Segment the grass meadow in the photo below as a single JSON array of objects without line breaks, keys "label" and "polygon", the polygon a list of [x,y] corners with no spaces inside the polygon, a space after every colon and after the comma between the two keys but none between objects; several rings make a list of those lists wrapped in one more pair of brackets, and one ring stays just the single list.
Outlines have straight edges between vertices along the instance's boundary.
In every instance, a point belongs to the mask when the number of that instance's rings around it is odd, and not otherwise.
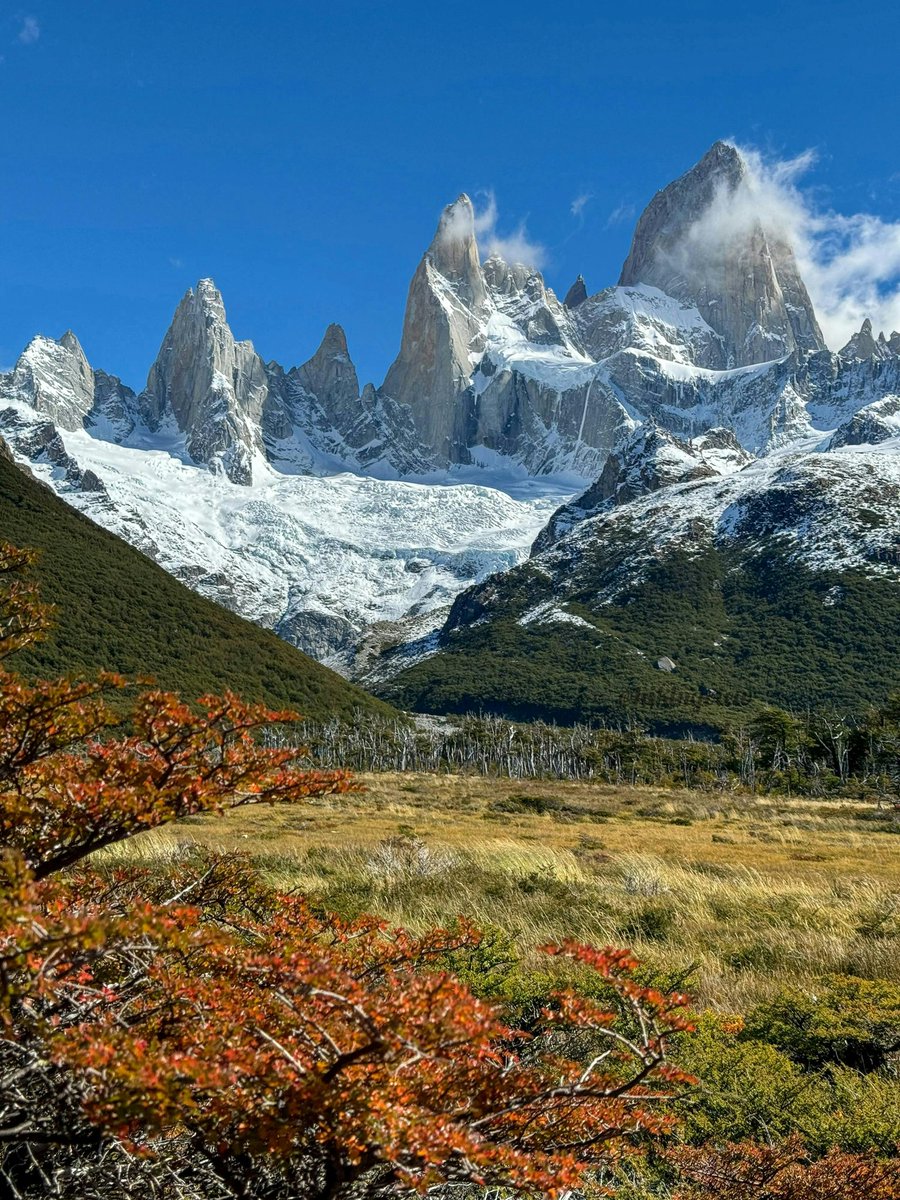
[{"label": "grass meadow", "polygon": [[742,795],[710,796],[695,792],[450,775],[385,774],[360,777],[360,792],[297,806],[246,807],[149,831],[100,855],[100,862],[161,863],[195,845],[248,856],[269,883],[282,890],[300,890],[322,906],[351,916],[366,910],[413,929],[446,923],[459,914],[512,937],[527,963],[546,942],[572,937],[598,944],[629,945],[649,968],[683,979],[697,1006],[741,1013],[786,985],[804,986],[833,973],[878,980],[900,978],[900,825],[869,803]]}]

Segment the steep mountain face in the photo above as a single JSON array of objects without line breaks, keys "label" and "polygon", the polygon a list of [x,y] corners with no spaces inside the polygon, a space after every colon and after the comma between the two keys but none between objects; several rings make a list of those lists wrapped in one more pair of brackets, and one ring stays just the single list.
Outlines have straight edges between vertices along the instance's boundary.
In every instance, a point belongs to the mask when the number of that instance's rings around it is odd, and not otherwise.
[{"label": "steep mountain face", "polygon": [[[754,167],[732,146],[717,142],[695,167],[655,196],[641,217],[618,285],[590,294],[580,275],[561,303],[536,269],[479,253],[474,207],[464,194],[446,208],[411,282],[398,354],[381,387],[360,384],[343,327],[330,323],[314,355],[294,368],[263,361],[251,342],[236,340],[214,282],[204,279],[181,300],[141,396],[88,362],[74,334],[35,338],[0,384],[0,429],[18,458],[75,507],[138,547],[196,590],[255,620],[348,674],[463,669],[456,650],[471,634],[484,649],[496,629],[518,631],[534,650],[550,628],[607,619],[596,605],[617,604],[621,586],[648,589],[651,574],[681,556],[742,571],[773,540],[783,561],[814,573],[851,571],[893,589],[895,465],[900,434],[900,334],[876,334],[869,321],[837,354],[826,350],[791,247],[766,216]],[[508,609],[507,586],[529,603],[511,625],[495,618],[492,597]],[[596,597],[568,601],[571,583],[596,579]],[[437,651],[434,667],[408,664]],[[454,599],[474,585],[478,603]],[[609,547],[631,547],[621,562]]]},{"label": "steep mountain face", "polygon": [[127,427],[133,424],[134,393],[116,378],[101,371],[93,371],[76,336],[68,331],[57,340],[39,335],[32,340],[23,352],[11,373],[0,376],[0,398],[10,400],[47,419],[53,426],[63,430],[81,429],[85,424],[120,423]]},{"label": "steep mountain face", "polygon": [[488,297],[477,250],[473,207],[468,196],[462,195],[444,210],[433,239],[413,277],[408,296],[399,354],[385,378],[382,393],[410,410],[416,430],[439,462],[466,462],[472,409],[470,383],[473,359],[483,348],[484,327],[488,316]]},{"label": "steep mountain face", "polygon": [[276,436],[289,433],[281,407],[267,408],[269,392],[265,366],[250,342],[236,342],[227,323],[222,295],[208,278],[186,294],[177,309],[139,401],[143,417],[150,431],[156,433],[169,422],[185,436],[185,447],[193,460],[221,471],[234,482],[249,483],[252,478],[253,453],[261,453],[264,419]]},{"label": "steep mountain face", "polygon": [[695,308],[721,337],[725,360],[721,366],[743,366],[826,348],[792,250],[777,230],[764,228],[754,201],[754,180],[744,159],[734,146],[720,141],[688,172],[656,195],[640,218],[619,282],[620,286],[650,285]]},{"label": "steep mountain face", "polygon": [[[476,240],[474,210],[464,194],[444,211],[434,238],[413,277],[405,315],[400,353],[378,394],[410,413],[416,441],[434,469],[477,463],[506,463],[535,475],[570,474],[583,477],[593,474],[628,426],[625,410],[611,391],[593,387],[597,364],[584,350],[569,311],[546,286],[540,274],[524,264],[510,264],[494,254],[482,265]],[[402,444],[388,451],[390,460],[402,474],[411,472]]]}]

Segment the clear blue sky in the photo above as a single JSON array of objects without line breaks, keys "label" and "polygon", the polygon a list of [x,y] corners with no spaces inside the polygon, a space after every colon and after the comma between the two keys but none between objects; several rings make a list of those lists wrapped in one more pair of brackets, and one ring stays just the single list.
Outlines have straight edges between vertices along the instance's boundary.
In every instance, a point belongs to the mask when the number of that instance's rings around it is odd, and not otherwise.
[{"label": "clear blue sky", "polygon": [[[456,0],[437,4],[204,0],[181,2],[22,0],[23,7],[0,7],[1,162],[0,366],[9,366],[32,334],[76,330],[92,362],[141,387],[179,296],[198,278],[211,274],[222,290],[235,336],[251,338],[262,355],[292,365],[311,355],[328,321],[342,322],[362,377],[380,382],[397,347],[407,284],[443,205],[462,191],[494,190],[502,234],[526,218],[529,235],[547,247],[546,277],[560,291],[581,271],[593,291],[616,280],[637,209],[722,136],[788,156],[816,146],[820,160],[809,180],[837,209],[900,218],[899,8],[881,2],[770,2],[539,3]],[[578,196],[588,196],[579,217],[570,208]]]}]

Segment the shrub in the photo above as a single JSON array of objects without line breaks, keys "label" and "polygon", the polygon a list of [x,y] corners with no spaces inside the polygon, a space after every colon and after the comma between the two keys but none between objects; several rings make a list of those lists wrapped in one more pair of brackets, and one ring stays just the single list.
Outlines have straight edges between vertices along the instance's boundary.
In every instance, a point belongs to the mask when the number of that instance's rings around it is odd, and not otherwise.
[{"label": "shrub", "polygon": [[843,976],[832,978],[820,993],[814,994],[796,989],[783,991],[771,1000],[757,1006],[747,1017],[745,1037],[765,1041],[777,1047],[805,1069],[813,1069],[836,1064],[867,1072],[883,1067],[890,1055],[900,1050],[900,985],[892,982]]}]

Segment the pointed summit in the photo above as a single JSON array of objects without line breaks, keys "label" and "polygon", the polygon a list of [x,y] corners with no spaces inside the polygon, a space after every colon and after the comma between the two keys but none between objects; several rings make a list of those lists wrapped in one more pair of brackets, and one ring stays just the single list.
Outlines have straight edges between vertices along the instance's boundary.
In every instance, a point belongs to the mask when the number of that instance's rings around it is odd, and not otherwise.
[{"label": "pointed summit", "polygon": [[261,446],[260,424],[269,391],[264,365],[250,342],[236,342],[228,325],[222,296],[211,279],[200,279],[195,290],[190,288],[179,304],[139,401],[147,424],[154,430],[169,417],[185,435],[187,450],[194,460],[222,470],[233,482],[250,483],[252,450]]},{"label": "pointed summit", "polygon": [[58,340],[40,335],[32,339],[19,358],[11,374],[10,384],[13,394],[48,418],[61,429],[74,430],[82,428],[94,402],[94,373],[76,336],[70,329]]},{"label": "pointed summit", "polygon": [[585,281],[583,275],[579,274],[577,278],[567,292],[563,302],[565,307],[569,309],[574,309],[584,302],[588,297]]},{"label": "pointed summit", "polygon": [[434,450],[438,462],[467,461],[472,412],[470,389],[473,355],[483,350],[484,328],[490,302],[477,248],[474,211],[470,198],[464,193],[444,209],[435,234],[414,275],[408,293],[400,350],[379,393],[410,409],[415,429],[423,444]]},{"label": "pointed summit", "polygon": [[456,200],[445,207],[441,215],[430,249],[434,252],[437,246],[452,243],[467,242],[475,239],[475,224],[474,209],[470,197],[465,193],[460,193]]},{"label": "pointed summit", "polygon": [[476,238],[474,209],[469,196],[463,193],[455,201],[444,209],[426,256],[431,264],[450,284],[464,302],[475,305],[484,303],[485,291]]},{"label": "pointed summit", "polygon": [[892,356],[891,344],[886,340],[883,332],[875,339],[871,319],[865,318],[859,331],[852,336],[848,342],[839,352],[841,358],[863,360],[874,359],[884,359]]},{"label": "pointed summit", "polygon": [[327,328],[321,343],[315,353],[308,361],[291,373],[306,391],[312,393],[333,416],[337,426],[354,420],[359,404],[360,389],[356,370],[350,358],[345,332],[339,324],[332,323]]},{"label": "pointed summit", "polygon": [[698,309],[709,325],[722,336],[728,361],[735,367],[823,349],[824,341],[791,248],[779,230],[768,228],[761,214],[750,167],[736,146],[718,140],[694,167],[654,196],[639,220],[619,281],[622,286],[650,285]]}]

